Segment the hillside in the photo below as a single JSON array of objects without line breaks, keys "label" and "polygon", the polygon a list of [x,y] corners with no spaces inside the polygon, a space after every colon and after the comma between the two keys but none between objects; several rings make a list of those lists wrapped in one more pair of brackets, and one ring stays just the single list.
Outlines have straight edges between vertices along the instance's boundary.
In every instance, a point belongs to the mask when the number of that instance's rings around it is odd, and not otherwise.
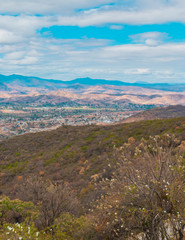
[{"label": "hillside", "polygon": [[[88,126],[78,127],[64,126],[53,131],[22,135],[0,142],[0,192],[1,196],[0,207],[0,239],[7,239],[7,234],[12,240],[20,237],[42,240],[67,240],[98,240],[129,239],[134,235],[135,239],[140,239],[141,234],[148,234],[147,240],[152,239],[154,226],[157,240],[165,230],[164,236],[168,236],[166,230],[171,227],[173,236],[177,236],[176,240],[183,239],[178,236],[184,236],[185,215],[184,211],[185,205],[184,199],[185,185],[184,181],[185,171],[185,161],[184,157],[185,145],[185,117],[160,120],[152,120],[108,126]],[[173,227],[174,221],[179,224],[179,228]]]},{"label": "hillside", "polygon": [[[165,133],[175,133],[181,140],[185,140],[185,118],[173,118],[175,119],[163,120],[143,121],[143,122],[106,126],[95,126],[77,127],[65,126],[53,131],[30,134],[14,137],[6,141],[0,142],[1,175],[1,193],[15,196],[18,186],[18,178],[24,179],[24,178],[34,174],[43,176],[57,181],[64,180],[70,182],[73,186],[80,193],[82,189],[86,189],[91,182],[93,174],[103,174],[108,176],[111,170],[107,168],[108,163],[115,165],[114,146],[120,146],[127,141],[132,136],[137,142],[143,137],[147,138],[147,137]],[[88,197],[88,190],[84,197],[84,198]]]},{"label": "hillside", "polygon": [[184,117],[185,115],[185,106],[179,105],[175,105],[173,106],[163,107],[155,108],[140,112],[130,117],[129,117],[123,121],[121,121],[125,123],[130,122],[135,122],[145,120],[161,119],[165,119],[179,117]]},{"label": "hillside", "polygon": [[0,104],[25,104],[29,105],[30,104],[38,105],[45,104],[49,104],[53,105],[73,102],[73,104],[87,105],[89,104],[93,105],[108,106],[112,107],[114,105],[118,107],[122,104],[127,103],[146,105],[154,105],[158,106],[163,105],[163,106],[180,104],[181,105],[185,105],[185,94],[183,91],[182,93],[166,91],[150,89],[132,86],[119,86],[121,87],[107,85],[97,86],[80,85],[79,87],[74,86],[68,87],[66,86],[59,90],[54,87],[46,90],[41,88],[37,87],[29,88],[30,87],[21,88],[22,90],[20,92],[20,88],[16,86],[16,91],[11,91],[9,85],[9,91],[1,91]]}]

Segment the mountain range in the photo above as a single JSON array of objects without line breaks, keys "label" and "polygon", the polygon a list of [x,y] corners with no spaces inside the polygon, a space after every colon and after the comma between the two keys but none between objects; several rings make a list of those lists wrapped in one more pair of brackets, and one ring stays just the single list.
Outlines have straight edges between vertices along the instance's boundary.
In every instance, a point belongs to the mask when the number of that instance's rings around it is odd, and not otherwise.
[{"label": "mountain range", "polygon": [[26,87],[52,89],[58,89],[63,88],[70,87],[74,85],[85,85],[92,86],[103,85],[124,86],[132,86],[146,88],[160,90],[166,91],[181,92],[185,91],[185,84],[180,83],[176,84],[162,83],[156,83],[138,82],[132,83],[115,80],[93,79],[86,77],[88,78],[79,78],[69,81],[65,81],[49,79],[44,79],[36,77],[30,77],[18,75],[13,74],[13,75],[6,76],[4,75],[0,75],[0,90],[5,90],[5,86],[12,88],[19,86]]},{"label": "mountain range", "polygon": [[142,82],[130,83],[118,81],[113,81],[100,79],[80,78],[70,81],[64,81],[43,79],[35,77],[28,77],[17,75],[12,75],[8,76],[0,75],[0,103],[11,103],[15,104],[20,103],[27,103],[29,104],[33,103],[37,105],[42,104],[50,104],[54,105],[64,103],[70,103],[84,106],[88,104],[101,107],[108,106],[112,107],[113,105],[120,106],[126,104],[157,105],[155,106],[181,105],[185,105],[185,84],[175,84],[159,83],[153,84]]}]

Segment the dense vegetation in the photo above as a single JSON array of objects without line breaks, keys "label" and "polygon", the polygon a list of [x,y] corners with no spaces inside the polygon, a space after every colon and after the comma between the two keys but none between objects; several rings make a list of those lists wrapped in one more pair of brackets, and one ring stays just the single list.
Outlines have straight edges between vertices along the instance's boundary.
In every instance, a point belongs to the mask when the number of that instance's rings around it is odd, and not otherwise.
[{"label": "dense vegetation", "polygon": [[18,136],[0,143],[1,175],[0,174],[1,184],[0,223],[1,227],[0,238],[5,239],[128,239],[183,239],[185,224],[185,139],[185,118],[178,118],[174,119],[146,121],[134,123],[111,126],[62,127],[54,131]]}]

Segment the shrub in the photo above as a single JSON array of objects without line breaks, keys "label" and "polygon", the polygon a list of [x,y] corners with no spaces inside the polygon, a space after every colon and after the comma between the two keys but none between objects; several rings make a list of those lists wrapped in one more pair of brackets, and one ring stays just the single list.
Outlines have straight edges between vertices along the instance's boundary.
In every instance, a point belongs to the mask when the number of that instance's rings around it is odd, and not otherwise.
[{"label": "shrub", "polygon": [[43,229],[50,226],[54,224],[55,220],[60,217],[63,213],[68,212],[73,214],[77,214],[80,209],[80,206],[74,192],[67,183],[59,182],[61,183],[53,183],[48,180],[43,180],[42,177],[38,177],[34,176],[36,177],[31,177],[26,180],[19,195],[23,200],[28,200],[33,202],[38,205],[39,211],[39,216],[37,220],[36,219],[36,224],[39,229]]},{"label": "shrub", "polygon": [[50,234],[52,234],[53,239],[60,240],[80,240],[78,239],[86,240],[95,239],[95,231],[93,227],[92,220],[89,218],[82,216],[78,218],[76,218],[73,216],[69,214],[63,214],[50,229]]},{"label": "shrub", "polygon": [[10,223],[19,223],[23,222],[26,218],[30,218],[30,219],[36,216],[37,210],[31,202],[24,202],[20,200],[16,199],[15,200],[11,200],[7,197],[3,197],[0,203],[0,223],[2,226],[5,222]]},{"label": "shrub", "polygon": [[119,164],[119,170],[110,181],[103,183],[107,190],[107,194],[98,202],[98,206],[95,212],[97,219],[97,223],[96,227],[98,232],[102,233],[102,238],[109,239],[121,238],[122,239],[145,239],[149,240],[168,239],[183,239],[185,227],[185,180],[185,160],[182,155],[178,152],[177,147],[179,143],[175,137],[167,135],[151,137],[148,141],[142,140],[141,144],[136,148],[134,156],[129,153],[128,145],[124,146],[118,150],[122,158]]}]

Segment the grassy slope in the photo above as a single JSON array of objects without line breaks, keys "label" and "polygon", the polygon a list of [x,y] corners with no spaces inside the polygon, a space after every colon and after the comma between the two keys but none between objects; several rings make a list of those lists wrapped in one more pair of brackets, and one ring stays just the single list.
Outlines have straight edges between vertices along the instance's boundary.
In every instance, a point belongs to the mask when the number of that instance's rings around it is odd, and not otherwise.
[{"label": "grassy slope", "polygon": [[78,189],[81,195],[87,195],[89,191],[93,188],[91,175],[92,176],[99,173],[108,174],[107,166],[109,162],[114,166],[117,158],[114,155],[114,146],[120,146],[125,142],[127,142],[129,137],[134,137],[138,141],[143,137],[147,138],[147,136],[161,134],[166,132],[171,133],[175,133],[181,140],[185,140],[185,118],[173,118],[175,119],[160,120],[144,121],[133,123],[110,126],[96,126],[76,127],[66,126],[50,132],[43,132],[18,136],[2,142],[0,142],[0,159],[1,163],[0,170],[0,181],[1,193],[15,196],[18,187],[18,183],[26,177],[33,174],[40,175],[56,181],[64,180],[70,182],[74,188]]},{"label": "grassy slope", "polygon": [[177,105],[173,106],[169,106],[164,108],[164,107],[155,108],[140,112],[134,115],[129,117],[123,121],[122,122],[126,123],[130,122],[134,122],[144,120],[162,119],[174,118],[179,117],[184,117],[185,115],[185,106]]}]

